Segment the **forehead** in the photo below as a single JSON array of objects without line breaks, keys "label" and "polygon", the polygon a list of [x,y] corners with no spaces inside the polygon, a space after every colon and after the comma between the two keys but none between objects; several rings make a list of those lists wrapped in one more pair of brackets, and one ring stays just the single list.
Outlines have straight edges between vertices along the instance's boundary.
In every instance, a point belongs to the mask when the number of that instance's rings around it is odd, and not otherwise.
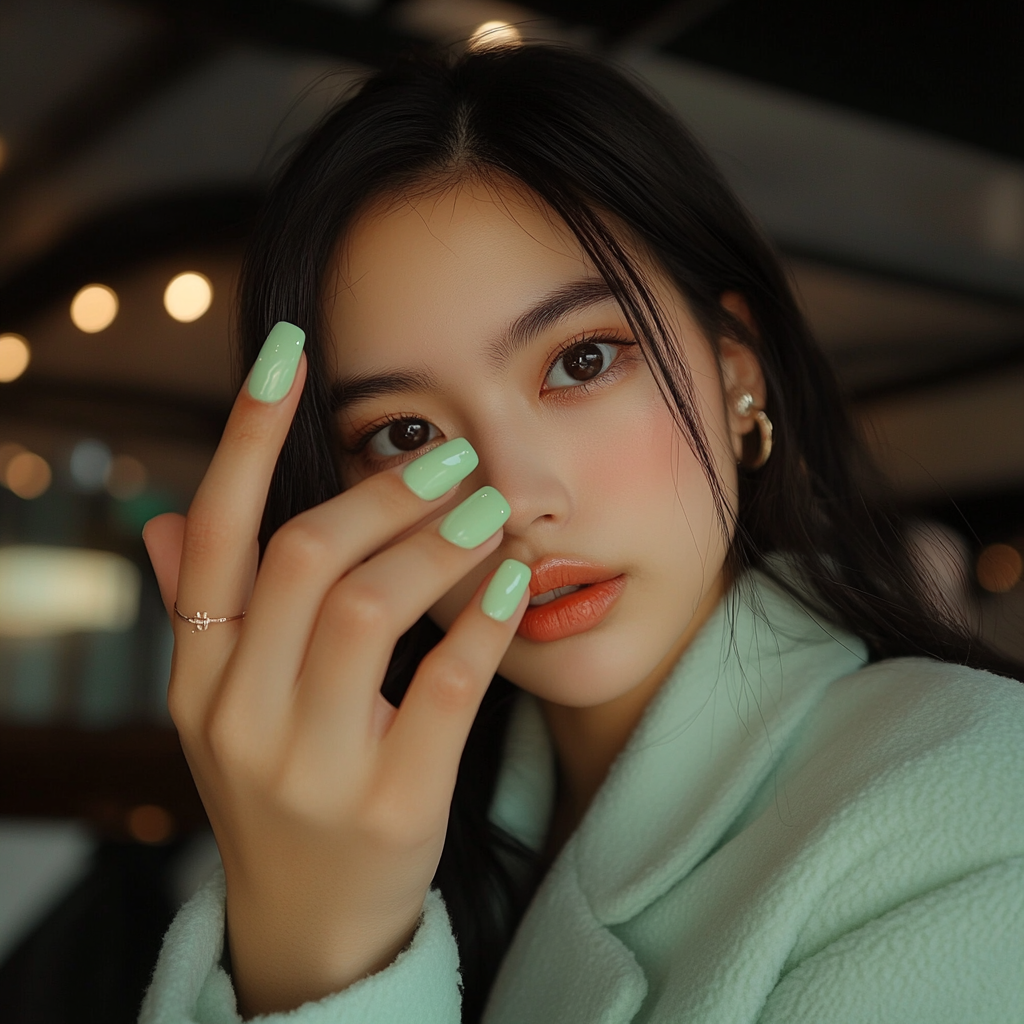
[{"label": "forehead", "polygon": [[441,355],[494,337],[522,310],[559,285],[597,275],[583,253],[577,239],[555,213],[538,198],[515,187],[482,182],[464,182],[433,194],[393,197],[372,206],[356,219],[339,249],[335,266],[335,286],[330,311],[339,368],[344,372],[392,361]]}]

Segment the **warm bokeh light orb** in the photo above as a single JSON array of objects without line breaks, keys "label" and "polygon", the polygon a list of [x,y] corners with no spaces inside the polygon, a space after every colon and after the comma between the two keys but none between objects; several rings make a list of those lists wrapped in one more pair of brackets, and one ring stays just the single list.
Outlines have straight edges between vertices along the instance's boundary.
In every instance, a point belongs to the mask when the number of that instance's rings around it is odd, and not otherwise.
[{"label": "warm bokeh light orb", "polygon": [[24,451],[9,458],[4,471],[4,484],[17,496],[27,500],[35,499],[47,491],[52,480],[52,474],[49,464],[39,455],[29,451]]},{"label": "warm bokeh light orb", "polygon": [[515,46],[521,43],[521,34],[515,26],[507,22],[495,20],[485,22],[478,26],[471,35],[468,44],[470,50],[479,50],[491,47],[510,46]]},{"label": "warm bokeh light orb", "polygon": [[6,141],[1,135],[0,137],[0,171],[2,171],[7,161],[7,155],[8,149]]},{"label": "warm bokeh light orb", "polygon": [[206,276],[197,272],[185,272],[177,275],[170,281],[164,293],[164,307],[171,317],[180,322],[187,323],[196,320],[206,313],[212,303],[213,295],[212,284]]},{"label": "warm bokeh light orb", "polygon": [[134,807],[127,816],[127,828],[133,838],[142,843],[157,844],[165,842],[174,834],[175,824],[173,816],[164,808],[158,805],[147,804]]},{"label": "warm bokeh light orb", "polygon": [[76,327],[85,333],[96,333],[105,329],[113,322],[117,315],[119,306],[117,296],[113,289],[101,284],[91,284],[81,288],[72,301],[70,309],[71,318]]},{"label": "warm bokeh light orb", "polygon": [[22,375],[29,364],[31,355],[29,346],[25,338],[16,334],[9,333],[0,335],[0,383],[12,382]]},{"label": "warm bokeh light orb", "polygon": [[15,442],[0,443],[0,485],[4,485],[7,464],[17,455],[27,450],[24,445]]},{"label": "warm bokeh light orb", "polygon": [[993,593],[1006,593],[1018,584],[1024,574],[1024,559],[1021,554],[1014,546],[1004,543],[996,543],[987,546],[980,552],[976,566],[977,579],[982,588]]},{"label": "warm bokeh light orb", "polygon": [[139,496],[145,489],[148,479],[148,475],[145,465],[135,457],[121,453],[113,458],[106,473],[105,484],[107,491],[116,499],[126,501]]}]

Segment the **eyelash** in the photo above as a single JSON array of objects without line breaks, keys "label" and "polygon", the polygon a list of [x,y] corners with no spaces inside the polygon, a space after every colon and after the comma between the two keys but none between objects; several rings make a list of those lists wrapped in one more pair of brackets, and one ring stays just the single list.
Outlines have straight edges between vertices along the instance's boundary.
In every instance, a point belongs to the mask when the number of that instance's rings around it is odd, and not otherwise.
[{"label": "eyelash", "polygon": [[[570,392],[574,395],[587,394],[618,379],[622,369],[622,355],[626,349],[635,347],[636,343],[615,336],[597,334],[574,338],[562,345],[551,358],[544,373],[545,380],[567,352],[578,346],[588,343],[611,344],[620,351],[609,366],[592,379],[569,386],[549,389],[553,392]],[[394,423],[422,419],[413,413],[387,414],[387,415],[371,424],[358,434],[353,443],[345,449],[351,455],[363,454],[373,437]],[[430,441],[411,455],[417,456],[425,451]],[[384,461],[376,457],[373,461]]]},{"label": "eyelash", "polygon": [[623,353],[627,348],[635,347],[636,343],[615,336],[595,334],[576,338],[566,343],[558,349],[549,362],[544,374],[545,380],[567,352],[585,343],[606,344],[615,346],[619,351],[612,363],[595,377],[588,381],[584,381],[568,386],[550,389],[554,392],[570,392],[574,395],[586,394],[615,380],[624,368],[622,364]]}]

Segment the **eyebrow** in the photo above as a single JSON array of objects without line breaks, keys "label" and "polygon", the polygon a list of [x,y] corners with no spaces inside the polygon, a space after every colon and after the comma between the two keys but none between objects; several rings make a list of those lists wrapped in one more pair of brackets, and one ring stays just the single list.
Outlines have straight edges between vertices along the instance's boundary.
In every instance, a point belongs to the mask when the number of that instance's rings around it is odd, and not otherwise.
[{"label": "eyebrow", "polygon": [[607,283],[602,277],[583,279],[567,283],[555,289],[514,320],[502,336],[487,346],[487,353],[495,368],[503,368],[515,354],[530,343],[537,335],[571,315],[607,301],[614,297]]},{"label": "eyebrow", "polygon": [[[599,277],[582,279],[559,286],[513,320],[501,336],[487,345],[485,350],[489,360],[496,369],[503,369],[516,353],[522,350],[539,334],[573,314],[615,298],[606,281]],[[440,381],[428,367],[414,370],[398,370],[381,373],[357,374],[337,381],[332,387],[332,408],[337,412],[358,402],[382,396],[440,389]]]},{"label": "eyebrow", "polygon": [[438,377],[428,370],[415,371],[398,371],[376,374],[360,374],[339,380],[331,386],[331,410],[336,413],[358,402],[382,396],[441,389]]}]

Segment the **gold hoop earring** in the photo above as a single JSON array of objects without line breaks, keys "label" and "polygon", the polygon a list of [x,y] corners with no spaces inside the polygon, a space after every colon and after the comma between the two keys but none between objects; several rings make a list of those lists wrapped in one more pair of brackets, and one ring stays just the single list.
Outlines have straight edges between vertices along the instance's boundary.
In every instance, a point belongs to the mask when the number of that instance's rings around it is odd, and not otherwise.
[{"label": "gold hoop earring", "polygon": [[[750,470],[758,470],[764,466],[771,454],[773,442],[773,426],[767,414],[762,410],[756,410],[755,419],[760,435],[760,446],[756,459],[748,463],[741,458],[738,463],[744,468]],[[754,397],[749,393],[744,393],[736,400],[735,409],[738,415],[745,416],[749,414],[754,405]]]},{"label": "gold hoop earring", "polygon": [[755,416],[761,439],[760,449],[756,460],[749,468],[753,470],[758,470],[764,466],[771,454],[773,443],[773,426],[770,419],[763,410],[759,410]]}]

